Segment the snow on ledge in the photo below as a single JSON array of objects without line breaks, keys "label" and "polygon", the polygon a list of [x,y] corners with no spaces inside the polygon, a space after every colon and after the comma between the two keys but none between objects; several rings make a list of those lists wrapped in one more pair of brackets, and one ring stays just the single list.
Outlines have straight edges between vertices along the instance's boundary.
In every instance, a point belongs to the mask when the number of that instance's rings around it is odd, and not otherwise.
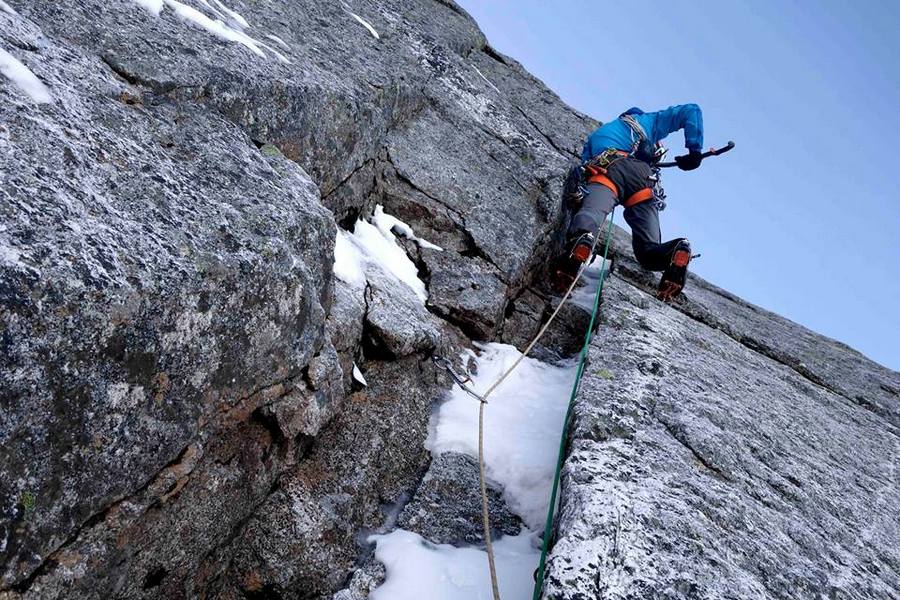
[{"label": "snow on ledge", "polygon": [[348,14],[357,21],[365,27],[375,39],[380,40],[380,35],[371,24],[358,15],[348,10]]},{"label": "snow on ledge", "polygon": [[0,47],[0,72],[14,84],[30,97],[35,103],[53,103],[53,97],[48,87],[38,79],[31,70],[27,68],[24,64]]},{"label": "snow on ledge", "polygon": [[397,242],[396,238],[390,232],[386,234],[370,223],[361,220],[356,223],[353,236],[365,253],[368,263],[376,265],[409,287],[422,302],[426,302],[427,296],[425,285],[418,277],[418,270],[405,251]]},{"label": "snow on ledge", "polygon": [[206,0],[198,0],[225,21],[230,23],[233,27],[242,29],[249,28],[249,23],[238,13],[230,9],[219,0],[213,0],[214,6],[213,6]]},{"label": "snow on ledge", "polygon": [[353,364],[352,375],[355,380],[365,387],[369,387],[368,386],[367,382],[363,374],[355,362]]},{"label": "snow on ledge", "polygon": [[161,12],[163,8],[164,4],[163,0],[133,0],[133,1],[153,14],[153,15],[158,16]]},{"label": "snow on ledge", "polygon": [[339,228],[335,241],[333,274],[339,279],[355,288],[365,287],[366,281],[364,270],[364,264],[365,260],[361,249],[357,246],[352,234]]},{"label": "snow on ledge", "polygon": [[[542,529],[546,515],[555,468],[559,440],[575,375],[576,364],[567,362],[555,366],[531,358],[525,358],[518,367],[496,390],[489,399],[489,407],[485,414],[485,438],[491,442],[485,445],[486,476],[502,485],[504,499],[511,510],[521,518],[527,526],[535,530]],[[434,454],[453,451],[477,457],[478,439],[478,402],[455,385],[449,393],[448,400],[441,405],[426,441],[426,448]],[[467,351],[462,355],[463,365],[474,359],[477,366],[471,385],[476,392],[483,393],[521,354],[516,348],[505,344],[478,344],[479,354]]]},{"label": "snow on ledge", "polygon": [[425,284],[418,276],[418,270],[396,238],[395,232],[417,243],[420,247],[441,251],[441,248],[416,235],[410,226],[394,216],[385,213],[381,205],[377,205],[371,223],[362,219],[357,221],[352,233],[339,230],[336,239],[334,252],[335,258],[333,272],[336,277],[355,288],[364,287],[366,282],[366,268],[379,268],[410,288],[424,304],[428,296]]},{"label": "snow on ledge", "polygon": [[[368,539],[377,543],[375,558],[387,567],[386,581],[369,595],[371,600],[490,600],[491,587],[485,550],[471,547],[458,548],[451,545],[431,543],[417,534],[399,529],[388,534],[372,536]],[[532,573],[538,564],[540,553],[533,545],[534,534],[525,528],[518,536],[505,536],[493,542],[501,597],[511,599],[531,599],[533,582]]]},{"label": "snow on ledge", "polygon": [[439,251],[443,251],[442,248],[426,240],[415,235],[412,229],[409,225],[397,218],[384,212],[382,205],[376,205],[373,217],[373,221],[376,226],[382,233],[386,235],[393,232],[397,232],[404,237],[415,242],[421,247]]},{"label": "snow on ledge", "polygon": [[9,14],[14,16],[18,16],[15,10],[10,7],[7,3],[2,0],[0,0],[0,10],[1,10]]},{"label": "snow on ledge", "polygon": [[[213,4],[206,0],[197,0],[212,16],[209,16],[203,12],[178,0],[131,0],[156,16],[160,15],[166,6],[185,22],[195,25],[224,40],[242,45],[258,56],[266,58],[265,50],[285,64],[292,64],[289,59],[273,47],[268,44],[250,36],[243,31],[250,27],[249,22],[242,16],[225,5],[219,0],[212,0]],[[289,49],[287,45],[278,37],[279,44]]]}]

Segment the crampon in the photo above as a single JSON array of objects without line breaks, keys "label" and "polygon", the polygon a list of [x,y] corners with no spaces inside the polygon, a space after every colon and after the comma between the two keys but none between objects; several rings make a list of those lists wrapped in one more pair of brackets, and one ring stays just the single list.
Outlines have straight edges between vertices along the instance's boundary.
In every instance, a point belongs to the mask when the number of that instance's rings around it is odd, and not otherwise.
[{"label": "crampon", "polygon": [[669,302],[680,294],[683,290],[686,278],[688,265],[692,257],[690,243],[686,240],[681,240],[676,246],[669,265],[663,273],[659,285],[657,293],[657,298],[665,302]]}]

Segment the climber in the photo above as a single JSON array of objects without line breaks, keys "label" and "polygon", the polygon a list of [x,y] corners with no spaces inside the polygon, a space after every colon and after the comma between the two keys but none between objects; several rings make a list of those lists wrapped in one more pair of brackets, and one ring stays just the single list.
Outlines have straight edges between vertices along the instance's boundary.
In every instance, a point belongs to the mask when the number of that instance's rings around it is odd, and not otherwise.
[{"label": "climber", "polygon": [[615,206],[620,204],[625,207],[624,216],[632,231],[633,249],[638,262],[646,269],[663,272],[658,289],[658,298],[668,301],[679,294],[684,285],[692,250],[687,239],[678,238],[662,243],[658,212],[664,205],[659,179],[659,169],[653,168],[667,152],[659,142],[671,133],[683,129],[687,154],[674,158],[679,169],[687,171],[698,168],[702,162],[703,129],[701,108],[695,104],[684,104],[656,112],[646,113],[635,107],[595,130],[585,142],[580,172],[583,179],[578,186],[574,208],[577,212],[571,221],[567,236],[566,253],[556,261],[554,285],[565,289],[577,274],[580,266],[591,258],[599,228]]}]

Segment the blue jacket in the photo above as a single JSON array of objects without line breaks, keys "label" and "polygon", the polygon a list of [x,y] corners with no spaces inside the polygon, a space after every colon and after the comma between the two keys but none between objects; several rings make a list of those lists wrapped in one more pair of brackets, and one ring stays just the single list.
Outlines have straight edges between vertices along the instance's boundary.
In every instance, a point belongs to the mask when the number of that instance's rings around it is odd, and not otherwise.
[{"label": "blue jacket", "polygon": [[[646,113],[636,108],[629,109],[625,114],[631,114],[641,125],[652,143],[659,142],[671,133],[683,129],[686,149],[701,151],[703,146],[703,132],[702,113],[698,104],[686,104],[670,107],[662,111]],[[618,118],[601,126],[590,135],[585,143],[581,159],[586,162],[610,147],[631,153],[636,138],[631,129],[625,122]]]}]

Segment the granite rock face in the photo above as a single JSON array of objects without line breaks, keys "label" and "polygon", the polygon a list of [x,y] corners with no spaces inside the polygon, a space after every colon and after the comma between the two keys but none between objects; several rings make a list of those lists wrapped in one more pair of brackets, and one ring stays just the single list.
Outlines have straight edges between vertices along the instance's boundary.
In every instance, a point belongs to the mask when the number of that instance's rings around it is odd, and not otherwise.
[{"label": "granite rock face", "polygon": [[668,307],[648,293],[649,276],[623,256],[605,294],[602,323],[590,349],[590,362],[576,403],[562,485],[562,497],[544,597],[558,599],[666,597],[675,598],[893,598],[900,589],[900,488],[897,484],[900,443],[896,421],[900,375],[873,363],[846,347],[738,299],[693,276],[682,301]]},{"label": "granite rock face", "polygon": [[[571,110],[517,64],[490,49],[474,22],[452,2],[397,0],[326,2],[73,0],[13,0],[0,6],[0,46],[45,84],[50,102],[38,103],[15,81],[0,76],[0,509],[0,593],[30,598],[175,597],[275,594],[328,597],[345,583],[360,552],[359,531],[383,525],[382,509],[415,488],[429,461],[423,442],[431,405],[449,383],[427,361],[431,351],[454,355],[474,337],[491,340],[502,328],[508,302],[528,285],[550,247],[562,214],[556,200],[559,176],[591,120]],[[405,245],[430,293],[425,305],[385,274],[369,273],[363,289],[332,277],[335,230],[370,216],[378,203],[444,251]],[[351,375],[358,367],[369,387]]]},{"label": "granite rock face", "polygon": [[[153,503],[179,502],[167,488],[157,489],[157,481],[187,477],[195,468],[211,468],[217,453],[237,453],[247,464],[222,465],[222,479],[269,479],[260,448],[247,452],[238,439],[226,441],[235,427],[247,426],[249,438],[265,437],[266,430],[247,420],[260,406],[291,394],[306,394],[303,373],[328,342],[321,331],[328,299],[335,224],[318,199],[318,189],[301,167],[287,159],[261,155],[247,135],[215,111],[157,96],[143,96],[117,77],[99,58],[53,41],[51,32],[24,18],[4,14],[4,39],[21,45],[35,71],[51,83],[55,103],[35,106],[7,81],[0,88],[0,134],[2,239],[0,387],[2,391],[0,507],[3,587],[26,583],[51,556],[95,523],[123,517],[114,513],[129,496],[146,516]],[[250,509],[254,495],[235,488],[219,495],[221,501],[234,491],[235,512]],[[87,556],[76,552],[67,558],[71,573],[86,569]],[[208,521],[218,507],[193,505]],[[178,529],[164,536],[175,542]],[[201,527],[199,519],[183,527]]]},{"label": "granite rock face", "polygon": [[[484,544],[480,489],[477,460],[465,454],[446,452],[434,457],[411,502],[405,506],[399,517],[398,526],[421,535],[435,544],[475,545]],[[493,536],[508,535],[518,535],[521,529],[521,520],[510,512],[502,498],[502,491],[490,486],[489,491],[489,507]]]}]

